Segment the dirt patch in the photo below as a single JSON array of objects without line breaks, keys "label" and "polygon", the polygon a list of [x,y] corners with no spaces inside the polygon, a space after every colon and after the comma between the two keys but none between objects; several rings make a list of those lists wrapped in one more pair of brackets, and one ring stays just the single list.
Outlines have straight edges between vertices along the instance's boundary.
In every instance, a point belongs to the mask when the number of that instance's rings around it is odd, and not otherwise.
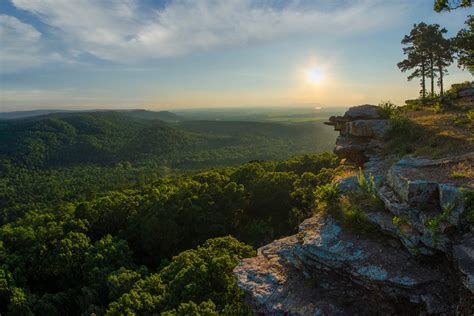
[{"label": "dirt patch", "polygon": [[471,158],[466,160],[454,162],[449,162],[438,165],[421,167],[419,168],[412,168],[405,174],[411,178],[424,180],[441,183],[451,184],[459,187],[463,187],[471,189],[474,189],[474,159]]},{"label": "dirt patch", "polygon": [[407,113],[407,117],[415,124],[415,128],[419,128],[419,132],[420,136],[416,142],[414,154],[418,156],[429,156],[432,158],[439,158],[454,155],[462,154],[474,151],[474,130],[468,127],[457,124],[459,120],[460,115],[465,115],[465,112],[453,111],[442,113],[435,113],[425,110],[420,111],[415,111]]}]

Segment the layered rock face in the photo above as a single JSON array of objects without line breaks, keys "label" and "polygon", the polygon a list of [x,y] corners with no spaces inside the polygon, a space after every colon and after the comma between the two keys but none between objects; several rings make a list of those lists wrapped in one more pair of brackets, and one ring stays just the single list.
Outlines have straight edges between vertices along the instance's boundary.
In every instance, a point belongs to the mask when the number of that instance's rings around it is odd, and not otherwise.
[{"label": "layered rock face", "polygon": [[[435,160],[408,158],[389,164],[378,156],[369,143],[380,138],[387,130],[388,122],[381,120],[377,109],[372,106],[362,106],[350,109],[343,117],[330,118],[331,124],[341,131],[341,137],[348,139],[365,138],[363,156],[372,160],[365,164],[365,172],[375,175],[377,193],[384,206],[375,210],[364,210],[368,222],[376,229],[375,233],[363,234],[344,226],[330,214],[318,214],[306,220],[300,225],[298,234],[275,241],[259,249],[256,257],[242,260],[234,271],[238,284],[247,294],[248,302],[255,312],[264,314],[319,315],[474,315],[474,227],[470,226],[463,216],[466,211],[463,188],[457,183],[436,176],[433,170],[449,164],[462,162],[474,166],[474,152],[463,156]],[[342,180],[339,187],[343,195],[359,189],[357,181],[353,177]],[[473,182],[462,185],[472,188]]]},{"label": "layered rock face", "polygon": [[333,126],[340,134],[336,141],[336,146],[334,151],[339,157],[357,165],[361,165],[369,160],[371,156],[377,156],[381,148],[381,141],[390,128],[390,120],[382,118],[381,112],[379,107],[372,105],[362,105],[350,108],[343,116],[333,116],[324,124]]}]

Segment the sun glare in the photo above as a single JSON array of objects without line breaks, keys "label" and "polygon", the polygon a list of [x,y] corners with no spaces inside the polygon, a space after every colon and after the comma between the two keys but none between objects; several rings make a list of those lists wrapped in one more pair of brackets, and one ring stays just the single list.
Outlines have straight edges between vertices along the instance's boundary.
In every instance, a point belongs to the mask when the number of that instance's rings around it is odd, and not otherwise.
[{"label": "sun glare", "polygon": [[317,84],[321,83],[324,79],[325,77],[324,73],[321,69],[315,68],[311,69],[307,72],[307,80],[308,82],[313,84]]}]

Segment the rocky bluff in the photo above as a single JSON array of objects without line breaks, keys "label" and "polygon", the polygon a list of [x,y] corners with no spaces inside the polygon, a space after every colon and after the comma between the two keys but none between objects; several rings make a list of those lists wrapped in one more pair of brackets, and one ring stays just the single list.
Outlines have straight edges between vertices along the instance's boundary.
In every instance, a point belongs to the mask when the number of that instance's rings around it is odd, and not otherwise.
[{"label": "rocky bluff", "polygon": [[372,105],[362,105],[350,108],[343,116],[332,116],[325,124],[333,126],[340,134],[336,141],[336,145],[334,152],[341,158],[349,160],[351,162],[361,165],[366,162],[372,157],[378,155],[382,146],[382,139],[390,128],[390,120],[382,117],[380,108]]},{"label": "rocky bluff", "polygon": [[[381,157],[384,135],[390,128],[390,121],[382,117],[377,106],[364,105],[349,109],[343,116],[330,118],[328,124],[334,126],[340,133],[335,149],[337,156],[364,167],[364,173],[373,175],[376,183],[376,194],[383,205],[379,209],[364,210],[367,221],[377,230],[371,234],[360,234],[344,225],[330,213],[319,213],[303,222],[299,227],[299,233],[273,242],[258,249],[256,257],[242,260],[234,271],[239,287],[246,292],[249,305],[258,313],[268,314],[313,315],[473,315],[474,308],[474,228],[462,218],[466,208],[463,189],[445,178],[435,177],[436,170],[447,165],[464,161],[473,166],[474,153],[434,160],[410,157],[394,161],[394,157]],[[359,191],[357,177],[348,177],[339,181],[339,189],[342,194]]]}]

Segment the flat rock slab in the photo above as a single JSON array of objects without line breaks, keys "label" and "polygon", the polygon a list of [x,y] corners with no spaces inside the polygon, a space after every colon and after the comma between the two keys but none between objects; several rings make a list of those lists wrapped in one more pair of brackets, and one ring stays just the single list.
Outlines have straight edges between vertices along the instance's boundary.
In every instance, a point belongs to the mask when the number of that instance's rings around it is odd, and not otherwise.
[{"label": "flat rock slab", "polygon": [[436,202],[439,195],[438,188],[438,183],[410,177],[410,173],[411,167],[407,167],[406,165],[397,163],[390,168],[387,179],[388,179],[389,184],[401,198],[406,203],[412,206],[417,207],[423,204],[433,204],[434,200]]},{"label": "flat rock slab", "polygon": [[449,310],[449,304],[447,304],[448,290],[443,280],[443,273],[418,262],[415,258],[402,248],[394,247],[388,244],[379,242],[373,239],[362,237],[341,227],[339,223],[330,216],[315,216],[302,223],[300,227],[300,234],[303,234],[302,240],[295,248],[294,255],[306,264],[304,266],[313,266],[320,270],[336,271],[367,289],[391,297],[404,298],[412,302],[424,305],[429,312],[439,312]]},{"label": "flat rock slab", "polygon": [[341,277],[337,274],[320,270],[313,270],[314,267],[306,266],[293,255],[293,248],[300,242],[296,236],[291,236],[274,242],[259,249],[256,257],[242,260],[234,270],[238,285],[242,289],[247,293],[247,301],[256,314],[276,315],[387,315],[404,314],[418,310],[417,306],[409,302],[401,305],[397,302],[387,301],[383,298],[368,291],[364,288],[347,279]]},{"label": "flat rock slab", "polygon": [[364,119],[377,119],[381,118],[380,111],[380,107],[374,105],[370,105],[366,104],[364,105],[356,106],[352,107],[344,113],[344,118],[351,120]]}]

